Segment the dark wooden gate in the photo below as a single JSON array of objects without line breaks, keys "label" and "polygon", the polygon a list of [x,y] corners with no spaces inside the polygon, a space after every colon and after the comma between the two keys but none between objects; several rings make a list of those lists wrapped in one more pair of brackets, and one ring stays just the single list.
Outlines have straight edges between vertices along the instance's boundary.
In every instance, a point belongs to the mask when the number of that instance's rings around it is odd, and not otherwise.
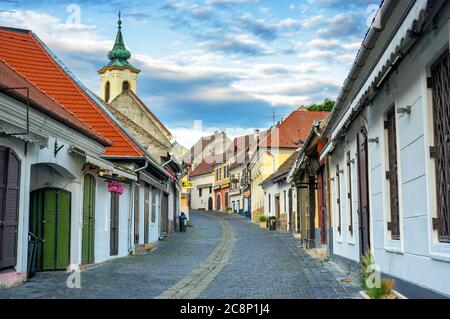
[{"label": "dark wooden gate", "polygon": [[111,214],[110,219],[111,217],[110,224],[110,256],[114,256],[118,255],[119,245],[119,201],[120,195],[117,193],[111,193]]},{"label": "dark wooden gate", "polygon": [[289,221],[289,228],[291,232],[294,232],[295,228],[294,222],[295,224],[295,218],[293,208],[293,191],[291,187],[288,192],[288,203]]},{"label": "dark wooden gate", "polygon": [[437,218],[433,218],[433,229],[438,231],[438,239],[442,242],[450,243],[450,211],[449,207],[450,203],[450,99],[450,55],[448,50],[438,60],[432,67],[432,76],[433,106],[434,135],[435,145],[432,149],[432,155],[435,159],[436,175],[436,190],[437,212]]},{"label": "dark wooden gate", "polygon": [[211,197],[209,197],[208,202],[208,211],[212,211],[213,209],[213,198]]},{"label": "dark wooden gate", "polygon": [[169,198],[168,194],[164,193],[162,194],[161,211],[161,230],[162,234],[167,234],[168,232],[168,226],[169,222],[168,213],[168,208]]},{"label": "dark wooden gate", "polygon": [[18,220],[19,210],[20,188],[20,161],[16,155],[10,148],[0,147],[0,269],[15,266],[17,259],[17,240]]},{"label": "dark wooden gate", "polygon": [[134,207],[134,242],[135,244],[139,244],[140,234],[140,191],[141,189],[139,183],[136,183],[135,186]]},{"label": "dark wooden gate", "polygon": [[47,188],[34,191],[31,194],[30,230],[33,234],[42,239],[42,241],[38,243],[35,264],[36,269],[41,271],[60,270],[65,270],[69,266],[70,260],[70,232],[71,224],[70,220],[71,216],[71,193],[64,190],[53,188]]},{"label": "dark wooden gate", "polygon": [[95,179],[91,174],[86,174],[84,178],[84,185],[83,208],[83,218],[82,241],[82,264],[90,264],[94,263],[94,254],[95,222],[95,194],[96,186]]},{"label": "dark wooden gate", "polygon": [[147,183],[144,187],[144,243],[149,243],[149,238],[150,218],[150,188],[148,184]]},{"label": "dark wooden gate", "polygon": [[370,251],[370,220],[369,199],[368,160],[368,141],[367,132],[364,127],[357,135],[357,139],[358,177],[359,203],[359,222],[360,244],[360,253],[362,257],[365,254]]},{"label": "dark wooden gate", "polygon": [[173,218],[173,222],[171,231],[176,232],[177,228],[178,216],[178,191],[175,185],[173,187],[173,212],[172,214]]}]

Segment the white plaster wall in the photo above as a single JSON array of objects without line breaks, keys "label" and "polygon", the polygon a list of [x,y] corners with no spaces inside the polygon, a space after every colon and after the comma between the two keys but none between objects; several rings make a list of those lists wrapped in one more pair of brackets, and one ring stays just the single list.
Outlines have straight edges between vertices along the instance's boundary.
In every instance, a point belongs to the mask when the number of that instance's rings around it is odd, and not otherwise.
[{"label": "white plaster wall", "polygon": [[[289,200],[288,196],[289,190],[291,186],[290,184],[284,183],[280,185],[277,183],[272,183],[268,185],[264,185],[265,196],[264,203],[264,214],[267,216],[276,216],[275,209],[275,196],[278,195],[280,196],[280,214],[289,213],[288,210]],[[270,213],[269,210],[269,193],[271,197],[270,204]],[[293,199],[293,210],[295,210],[295,203]],[[284,198],[285,194],[287,196]],[[286,192],[286,194],[283,193]]]},{"label": "white plaster wall", "polygon": [[213,200],[213,208],[215,207],[215,203],[214,192],[209,193],[209,188],[203,188],[202,193],[202,197],[199,196],[199,191],[197,187],[199,185],[204,185],[209,184],[213,185],[214,181],[214,177],[212,173],[211,174],[201,175],[202,176],[191,177],[190,179],[193,184],[193,188],[191,191],[191,208],[195,210],[201,209],[208,210],[208,200],[211,196]]},{"label": "white plaster wall", "polygon": [[[380,145],[372,144],[370,148],[370,167],[371,205],[373,233],[372,237],[375,259],[383,272],[426,288],[450,295],[450,245],[437,242],[436,232],[432,228],[431,220],[435,215],[434,169],[433,161],[429,156],[429,147],[433,145],[432,107],[430,92],[427,88],[426,78],[429,73],[429,67],[448,45],[449,37],[448,20],[450,9],[448,3],[441,14],[441,23],[445,20],[447,25],[441,25],[440,31],[427,34],[425,39],[402,61],[397,74],[389,82],[389,91],[385,85],[382,93],[378,95],[370,109],[369,128],[370,136],[380,136]],[[386,137],[383,126],[385,112],[394,104],[398,107],[412,106],[412,114],[403,116],[397,115],[397,136],[399,169],[400,225],[401,236],[399,241],[393,241],[387,227],[389,216],[389,191],[387,182],[383,175],[387,168],[386,145]]]},{"label": "white plaster wall", "polygon": [[[366,126],[366,115],[363,113],[355,120],[346,134],[345,139],[337,145],[331,156],[331,165],[330,169],[333,180],[331,184],[332,200],[333,241],[333,254],[358,262],[360,259],[359,234],[359,221],[358,208],[359,204],[358,181],[357,143],[356,137],[362,126]],[[338,189],[336,172],[337,164],[342,172],[340,174],[340,198],[341,220],[341,234],[338,230],[339,222]],[[349,169],[347,165],[347,156],[349,151],[350,153],[350,160],[354,162],[350,166],[351,184],[349,181]],[[352,201],[347,197],[351,187]],[[349,229],[351,223],[353,226],[353,234]]]}]

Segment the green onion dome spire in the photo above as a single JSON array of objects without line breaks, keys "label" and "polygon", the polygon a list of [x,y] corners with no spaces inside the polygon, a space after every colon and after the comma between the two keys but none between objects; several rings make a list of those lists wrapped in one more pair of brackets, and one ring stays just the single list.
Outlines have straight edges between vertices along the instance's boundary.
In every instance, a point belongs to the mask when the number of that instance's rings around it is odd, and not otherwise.
[{"label": "green onion dome spire", "polygon": [[127,61],[131,58],[131,52],[126,49],[121,31],[122,27],[121,15],[119,11],[118,28],[118,30],[114,46],[112,50],[108,52],[107,56],[110,62],[107,66],[114,67],[127,67],[132,69],[137,70],[132,64]]}]

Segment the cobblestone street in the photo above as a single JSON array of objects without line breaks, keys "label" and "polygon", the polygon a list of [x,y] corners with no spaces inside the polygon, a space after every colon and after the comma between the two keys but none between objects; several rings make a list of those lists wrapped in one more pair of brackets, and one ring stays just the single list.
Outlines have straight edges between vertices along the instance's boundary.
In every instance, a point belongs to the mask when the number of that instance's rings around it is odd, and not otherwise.
[{"label": "cobblestone street", "polygon": [[62,272],[40,273],[28,283],[10,289],[0,288],[0,298],[216,298],[220,299],[237,298],[274,298],[358,298],[358,287],[351,283],[342,283],[337,279],[345,276],[330,263],[314,260],[304,252],[297,248],[298,242],[292,236],[264,230],[242,217],[219,214],[191,213],[192,228],[186,233],[178,233],[161,242],[157,249],[145,256],[132,256],[108,262],[97,268],[81,272],[81,289],[70,289],[66,287],[67,273]]}]

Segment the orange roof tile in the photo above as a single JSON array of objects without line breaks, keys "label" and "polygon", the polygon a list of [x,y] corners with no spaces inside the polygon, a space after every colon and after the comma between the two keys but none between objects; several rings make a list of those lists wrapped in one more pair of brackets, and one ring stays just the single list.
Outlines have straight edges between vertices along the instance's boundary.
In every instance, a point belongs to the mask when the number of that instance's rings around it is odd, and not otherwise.
[{"label": "orange roof tile", "polygon": [[144,156],[143,152],[113,121],[64,70],[54,59],[31,31],[5,28],[0,28],[0,59],[2,59],[21,74],[29,81],[65,108],[76,117],[94,130],[102,136],[113,143],[113,146],[106,147],[104,155],[117,156]]},{"label": "orange roof tile", "polygon": [[297,148],[302,144],[298,141],[305,141],[311,130],[314,121],[325,118],[330,113],[324,112],[311,112],[303,109],[299,109],[292,112],[283,122],[267,131],[262,133],[260,145],[262,147]]}]

